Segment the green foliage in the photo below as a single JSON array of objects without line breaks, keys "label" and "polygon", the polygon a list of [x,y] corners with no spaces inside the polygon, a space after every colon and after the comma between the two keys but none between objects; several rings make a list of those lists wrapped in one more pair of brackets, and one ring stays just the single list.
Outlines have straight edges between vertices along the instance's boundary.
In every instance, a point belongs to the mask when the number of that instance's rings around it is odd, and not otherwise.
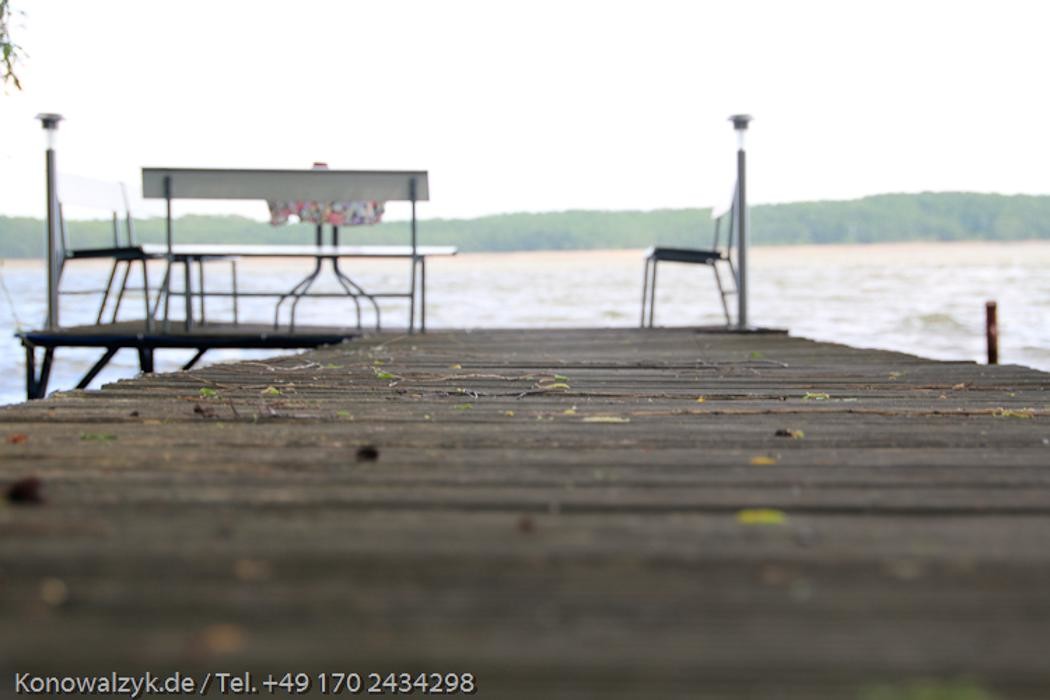
[{"label": "green foliage", "polygon": [[[1050,196],[1009,196],[967,193],[882,194],[857,200],[761,205],[752,208],[752,242],[757,245],[868,243],[921,240],[925,241],[1050,239]],[[507,214],[464,220],[434,219],[420,222],[420,241],[425,244],[458,246],[463,252],[619,248],[640,248],[652,245],[679,246],[710,246],[713,229],[707,209],[639,211],[575,211]],[[312,244],[315,234],[313,225],[292,225],[279,227],[237,216],[189,216],[176,220],[176,236],[179,243],[280,244]],[[0,217],[0,257],[43,257],[45,225],[39,219]],[[408,244],[408,222],[389,222],[378,226],[343,229],[341,241],[350,244]],[[71,245],[80,247],[112,245],[110,221],[72,221],[67,225]],[[161,243],[164,239],[164,220],[155,218],[136,222],[139,241]]]},{"label": "green foliage", "polygon": [[22,51],[21,47],[14,43],[10,36],[9,26],[11,11],[8,0],[0,0],[0,80],[5,84],[10,82],[16,89],[21,90],[21,84],[15,72],[15,66],[18,62]]}]

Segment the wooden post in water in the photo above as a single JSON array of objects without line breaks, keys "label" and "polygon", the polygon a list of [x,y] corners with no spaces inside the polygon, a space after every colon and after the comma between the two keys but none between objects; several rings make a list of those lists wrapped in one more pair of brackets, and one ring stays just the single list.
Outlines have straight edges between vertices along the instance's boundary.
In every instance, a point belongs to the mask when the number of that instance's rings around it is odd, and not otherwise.
[{"label": "wooden post in water", "polygon": [[990,366],[998,364],[998,333],[997,310],[997,301],[986,301],[986,331],[987,353],[987,362]]}]

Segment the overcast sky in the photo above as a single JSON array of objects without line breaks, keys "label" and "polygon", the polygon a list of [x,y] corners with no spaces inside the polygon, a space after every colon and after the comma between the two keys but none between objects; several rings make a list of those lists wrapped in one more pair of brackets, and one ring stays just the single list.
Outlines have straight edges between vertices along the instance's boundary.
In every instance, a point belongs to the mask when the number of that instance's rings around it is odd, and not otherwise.
[{"label": "overcast sky", "polygon": [[[423,217],[477,216],[491,213],[575,208],[644,209],[709,205],[726,195],[734,142],[727,116],[739,111],[754,114],[750,141],[752,202],[853,198],[874,193],[958,190],[1050,194],[1049,3],[1040,1],[733,1],[704,2],[465,1],[207,0],[13,0],[12,34],[27,54],[19,72],[25,89],[0,95],[0,214],[43,216],[43,138],[34,114],[53,110],[65,115],[58,146],[61,170],[139,184],[141,166],[299,168],[321,159],[337,169],[429,169],[432,201],[421,208]],[[226,206],[227,210],[264,216],[262,204]],[[179,205],[181,210],[215,210],[195,203]]]}]

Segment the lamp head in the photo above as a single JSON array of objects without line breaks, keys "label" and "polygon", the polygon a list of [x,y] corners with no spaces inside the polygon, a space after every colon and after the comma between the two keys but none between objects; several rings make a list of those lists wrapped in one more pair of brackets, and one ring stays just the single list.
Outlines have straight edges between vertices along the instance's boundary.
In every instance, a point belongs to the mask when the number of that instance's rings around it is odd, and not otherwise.
[{"label": "lamp head", "polygon": [[55,143],[57,130],[59,122],[63,119],[62,115],[55,113],[41,113],[35,117],[41,121],[42,126],[46,133],[48,150],[53,150]]},{"label": "lamp head", "polygon": [[732,122],[734,127],[737,139],[737,147],[740,152],[744,151],[745,147],[745,137],[748,126],[748,124],[752,119],[751,115],[742,114],[734,115],[729,118]]},{"label": "lamp head", "polygon": [[40,120],[44,129],[49,130],[57,130],[59,122],[63,120],[63,116],[61,114],[53,113],[42,113],[35,116]]},{"label": "lamp head", "polygon": [[729,119],[733,124],[734,129],[740,131],[746,130],[748,128],[748,124],[752,119],[751,115],[743,114],[739,114],[735,115],[732,115]]}]

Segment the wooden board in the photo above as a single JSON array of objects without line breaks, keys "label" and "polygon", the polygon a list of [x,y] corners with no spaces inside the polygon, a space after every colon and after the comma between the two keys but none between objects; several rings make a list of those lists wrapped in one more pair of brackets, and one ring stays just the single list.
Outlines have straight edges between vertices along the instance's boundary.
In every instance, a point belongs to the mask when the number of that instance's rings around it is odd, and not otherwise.
[{"label": "wooden board", "polygon": [[444,332],[410,336],[380,335],[307,354],[120,381],[97,392],[72,392],[0,411],[0,480],[39,477],[45,503],[0,506],[0,672],[87,673],[123,669],[283,672],[471,671],[484,697],[915,698],[1050,698],[1050,375],[1023,368],[944,363],[769,334],[697,333],[686,329]]}]

